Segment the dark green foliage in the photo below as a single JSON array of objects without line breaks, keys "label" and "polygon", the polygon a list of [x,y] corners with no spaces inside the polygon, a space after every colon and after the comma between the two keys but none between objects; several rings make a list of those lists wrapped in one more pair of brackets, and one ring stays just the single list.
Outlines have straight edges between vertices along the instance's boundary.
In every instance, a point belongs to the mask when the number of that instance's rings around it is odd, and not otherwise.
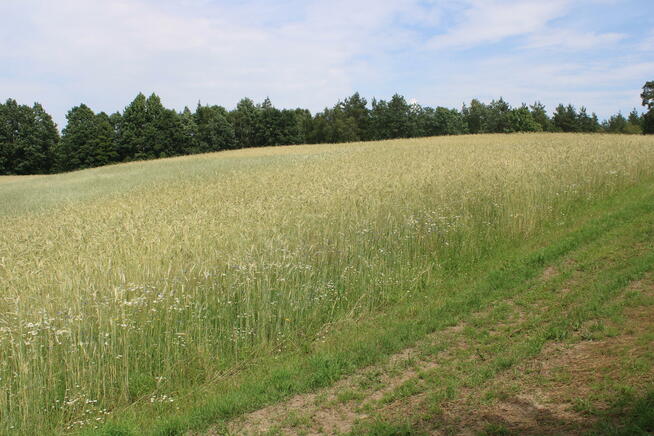
[{"label": "dark green foliage", "polygon": [[586,108],[582,106],[578,113],[573,105],[569,105],[565,106],[561,104],[556,109],[553,116],[554,131],[569,132],[584,132],[588,133],[597,132],[600,130],[600,125],[597,117],[595,113],[589,115]]},{"label": "dark green foliage", "polygon": [[455,109],[449,109],[442,107],[438,107],[434,109],[426,107],[423,112],[421,127],[421,132],[426,136],[453,135],[467,133],[467,124],[462,114]]},{"label": "dark green foliage", "polygon": [[57,128],[51,117],[40,104],[34,103],[32,110],[34,117],[34,127],[31,146],[32,152],[31,156],[33,164],[29,165],[29,173],[40,172],[45,173],[50,172],[52,165],[52,152],[59,141],[59,133]]},{"label": "dark green foliage", "polygon": [[296,112],[292,110],[279,110],[272,105],[270,99],[266,98],[262,104],[257,107],[257,113],[255,129],[256,146],[270,146],[296,144],[300,143],[301,137],[300,125],[298,123],[296,117]]},{"label": "dark green foliage", "polygon": [[367,106],[367,100],[356,93],[341,102],[340,101],[332,108],[326,108],[323,112],[317,113],[315,117],[309,124],[308,129],[305,129],[307,142],[313,143],[328,142],[328,143],[361,141],[371,139],[375,137],[371,128],[371,113]]},{"label": "dark green foliage", "polygon": [[313,118],[310,111],[305,109],[298,108],[294,110],[295,116],[295,122],[297,123],[299,136],[298,135],[299,144],[307,143],[311,141],[309,141],[309,137],[312,127]]},{"label": "dark green foliage", "polygon": [[256,127],[258,122],[257,109],[252,100],[248,98],[243,98],[237,105],[236,109],[228,114],[234,130],[237,147],[242,148],[251,147],[256,145]]},{"label": "dark green foliage", "polygon": [[533,120],[541,126],[541,131],[552,131],[553,129],[552,121],[550,119],[547,114],[545,106],[541,103],[537,101],[529,107]]},{"label": "dark green foliage", "polygon": [[607,120],[602,123],[601,127],[604,132],[620,134],[639,134],[643,133],[642,123],[643,125],[643,118],[634,107],[626,119],[620,112],[617,114],[612,116]]},{"label": "dark green foliage", "polygon": [[501,98],[498,100],[494,100],[487,105],[475,99],[472,100],[469,107],[464,105],[462,112],[470,133],[501,133],[524,132],[536,132],[550,129],[551,123],[545,111],[545,107],[539,103],[534,104],[531,111],[525,104],[518,108],[511,108],[507,102]]},{"label": "dark green foliage", "polygon": [[342,108],[337,105],[334,109],[327,108],[322,112],[317,114],[312,123],[313,125],[308,137],[309,142],[314,143],[326,143],[351,142],[359,140],[357,125],[355,119],[346,115]]},{"label": "dark green foliage", "polygon": [[643,88],[643,92],[641,93],[642,105],[646,107],[649,111],[650,110],[654,109],[654,81],[649,81],[644,84]]},{"label": "dark green foliage", "polygon": [[111,117],[104,112],[101,112],[95,116],[95,124],[97,135],[93,142],[94,148],[95,166],[100,166],[116,162],[118,158],[116,147],[114,140],[115,136],[115,126]]},{"label": "dark green foliage", "polygon": [[182,135],[182,143],[180,146],[183,154],[194,154],[200,152],[199,141],[199,137],[198,139],[199,132],[195,117],[188,107],[185,107],[181,114],[179,115]]},{"label": "dark green foliage", "polygon": [[209,152],[235,148],[236,142],[233,128],[227,119],[228,115],[227,111],[223,107],[217,106],[201,106],[199,103],[195,113],[190,119],[186,118],[182,124],[182,132],[184,137],[188,134],[194,135],[189,140],[192,144],[189,152]]},{"label": "dark green foliage", "polygon": [[178,114],[174,111],[166,108],[162,105],[159,97],[154,94],[147,98],[141,92],[130,105],[126,107],[117,127],[117,148],[119,160],[123,161],[158,158],[182,154],[184,143],[182,123]]},{"label": "dark green foliage", "polygon": [[256,107],[256,113],[254,129],[255,135],[254,146],[265,146],[276,145],[280,142],[279,133],[276,129],[276,125],[278,121],[279,111],[274,108],[269,98],[266,98],[263,103]]},{"label": "dark green foliage", "polygon": [[19,105],[14,99],[8,99],[5,104],[0,104],[0,174],[32,174],[47,173],[51,171],[53,158],[53,151],[59,140],[59,134],[55,124],[40,104],[36,103],[31,107],[24,105]]},{"label": "dark green foliage", "polygon": [[507,116],[507,122],[510,127],[510,132],[536,132],[544,130],[543,125],[535,119],[532,113],[527,106],[523,104],[520,108],[515,108],[511,110]]},{"label": "dark green foliage", "polygon": [[643,115],[642,120],[642,129],[643,133],[648,134],[654,134],[654,81],[647,81],[643,87],[643,91],[641,95],[642,101],[642,105],[649,110]]},{"label": "dark green foliage", "polygon": [[577,122],[577,113],[575,108],[571,105],[565,106],[561,104],[557,106],[557,107],[553,115],[553,123],[555,131],[570,132],[579,132],[579,126]]},{"label": "dark green foliage", "polygon": [[60,143],[55,152],[55,170],[58,172],[67,171],[80,168],[88,168],[93,164],[92,157],[91,143],[95,134],[95,115],[91,109],[86,105],[82,104],[71,109],[66,116],[67,120],[67,125],[63,130],[63,135]]},{"label": "dark green foliage", "polygon": [[483,133],[487,131],[487,126],[486,124],[488,116],[488,110],[487,106],[476,99],[473,99],[468,107],[464,105],[462,111],[464,117],[468,126],[469,133],[474,134]]},{"label": "dark green foliage", "polygon": [[140,92],[135,99],[124,110],[118,127],[117,148],[119,155],[119,160],[124,161],[133,160],[138,150],[143,150],[145,146],[144,144],[145,140],[142,131],[147,122],[146,107],[146,97]]},{"label": "dark green foliage", "polygon": [[356,136],[356,140],[364,141],[370,139],[372,136],[372,132],[370,131],[371,121],[370,111],[367,106],[367,100],[361,97],[358,92],[347,98],[341,103],[336,105],[341,107],[343,114],[354,122],[354,136]]},{"label": "dark green foliage", "polygon": [[182,133],[182,126],[178,114],[173,110],[168,109],[163,106],[159,97],[153,94],[146,101],[146,123],[143,127],[143,131],[144,139],[143,148],[138,151],[135,157],[138,159],[147,159],[172,156],[181,154],[181,145],[183,144]]},{"label": "dark green foliage", "polygon": [[577,117],[578,131],[588,133],[598,132],[600,130],[600,126],[597,115],[594,113],[588,116],[586,108],[582,106]]},{"label": "dark green foliage", "polygon": [[377,101],[373,99],[372,103],[371,120],[371,126],[374,132],[374,139],[383,139],[406,138],[416,136],[415,109],[411,107],[401,95],[394,94],[389,102],[383,100]]},{"label": "dark green foliage", "polygon": [[251,99],[242,99],[234,110],[229,113],[227,118],[233,127],[236,141],[236,148],[299,144],[306,141],[312,130],[310,112],[301,109],[291,110],[286,109],[280,110],[273,106],[270,99],[266,98],[262,104],[256,106]]},{"label": "dark green foliage", "polygon": [[643,118],[639,112],[634,108],[630,113],[628,117],[628,123],[624,133],[629,134],[640,134],[644,132],[642,126],[643,122]]},{"label": "dark green foliage", "polygon": [[628,117],[628,123],[632,125],[639,126],[641,125],[642,121],[642,117],[635,108],[630,112],[630,113]]},{"label": "dark green foliage", "polygon": [[304,143],[304,133],[302,125],[298,116],[302,117],[302,113],[298,114],[297,110],[293,110],[283,109],[279,118],[278,127],[280,131],[279,139],[280,139],[279,145],[294,145]]},{"label": "dark green foliage", "polygon": [[487,107],[486,118],[486,132],[491,133],[509,133],[514,132],[510,117],[511,111],[510,105],[501,98],[498,100],[493,100]]},{"label": "dark green foliage", "polygon": [[604,128],[606,132],[613,133],[624,133],[628,125],[627,119],[620,113],[611,117],[605,123]]},{"label": "dark green foliage", "polygon": [[97,115],[87,106],[83,104],[70,110],[67,116],[68,125],[64,129],[60,144],[54,150],[54,167],[57,172],[100,166],[118,161],[118,156],[114,142],[114,126],[110,117],[103,112]]},{"label": "dark green foliage", "polygon": [[643,116],[642,129],[644,134],[654,134],[654,110],[651,110],[646,113]]}]

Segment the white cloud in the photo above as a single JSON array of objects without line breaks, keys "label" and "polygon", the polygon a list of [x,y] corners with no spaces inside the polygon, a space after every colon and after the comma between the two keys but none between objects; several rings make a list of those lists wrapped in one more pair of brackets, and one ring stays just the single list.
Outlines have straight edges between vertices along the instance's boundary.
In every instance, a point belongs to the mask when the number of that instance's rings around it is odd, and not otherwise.
[{"label": "white cloud", "polygon": [[627,35],[620,33],[607,33],[585,32],[572,29],[556,28],[546,28],[539,32],[529,36],[524,47],[532,49],[538,49],[547,48],[559,50],[581,50],[598,49],[610,47],[625,39]]},{"label": "white cloud", "polygon": [[569,2],[565,0],[552,0],[548,1],[532,0],[525,1],[515,0],[508,1],[496,0],[489,1],[483,0],[471,0],[468,8],[463,14],[461,21],[452,29],[446,33],[432,38],[429,43],[430,47],[436,49],[465,48],[487,43],[494,43],[510,37],[533,33],[541,29],[550,21],[561,16],[566,12]]}]

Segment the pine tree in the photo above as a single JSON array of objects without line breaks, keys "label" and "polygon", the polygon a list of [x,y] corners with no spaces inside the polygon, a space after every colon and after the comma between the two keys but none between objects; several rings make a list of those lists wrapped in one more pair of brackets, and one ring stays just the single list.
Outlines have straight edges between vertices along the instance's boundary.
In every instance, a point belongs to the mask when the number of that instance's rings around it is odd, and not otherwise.
[{"label": "pine tree", "polygon": [[120,161],[125,161],[134,160],[138,153],[144,153],[146,137],[143,133],[145,127],[147,123],[146,98],[144,94],[139,93],[135,99],[126,107],[123,113],[118,127],[117,146],[118,157]]},{"label": "pine tree", "polygon": [[95,137],[93,138],[91,147],[93,151],[93,166],[100,166],[110,164],[118,161],[118,152],[116,149],[114,124],[110,116],[103,112],[96,115],[94,121],[95,133]]},{"label": "pine tree", "polygon": [[309,142],[309,137],[313,128],[313,118],[310,111],[305,109],[298,108],[294,110],[295,114],[295,120],[297,124],[298,138],[297,144],[303,144]]},{"label": "pine tree", "polygon": [[513,131],[510,120],[511,107],[501,96],[499,100],[492,100],[490,104],[487,106],[486,113],[486,125],[485,132],[490,133],[509,133]]},{"label": "pine tree", "polygon": [[243,98],[237,105],[236,109],[229,113],[229,119],[234,131],[237,148],[252,147],[256,145],[257,143],[256,133],[258,121],[258,111],[253,101],[248,98]]},{"label": "pine tree", "polygon": [[529,107],[532,117],[536,123],[540,125],[542,131],[552,131],[553,128],[552,121],[547,114],[546,107],[538,101]]},{"label": "pine tree", "polygon": [[513,108],[508,115],[508,123],[512,132],[537,132],[542,131],[542,126],[534,118],[531,111],[524,103],[520,108]]},{"label": "pine tree", "polygon": [[642,118],[639,112],[634,108],[629,114],[627,120],[627,124],[625,128],[624,133],[629,134],[642,134]]},{"label": "pine tree", "polygon": [[651,109],[643,115],[642,128],[644,134],[654,134],[654,109]]},{"label": "pine tree", "polygon": [[403,138],[412,136],[411,108],[402,95],[394,94],[389,102],[383,100],[377,101],[374,98],[372,102],[371,119],[371,126],[375,139],[384,139]]},{"label": "pine tree", "polygon": [[195,125],[197,126],[197,146],[199,152],[208,152],[235,148],[236,142],[233,128],[227,118],[228,114],[226,110],[219,106],[203,106],[199,104],[193,117]]},{"label": "pine tree", "polygon": [[610,133],[625,133],[626,129],[627,129],[628,123],[627,119],[619,112],[618,114],[610,117],[606,122],[605,130]]},{"label": "pine tree", "polygon": [[34,167],[38,173],[48,173],[52,171],[54,156],[54,152],[60,140],[58,129],[52,118],[38,102],[33,105],[33,111],[35,118],[34,144],[37,150],[38,160],[34,162]]},{"label": "pine tree", "polygon": [[555,131],[570,132],[579,132],[579,127],[578,118],[576,110],[572,105],[565,106],[561,104],[559,104],[554,112],[552,120],[554,127]]},{"label": "pine tree", "polygon": [[597,115],[593,113],[589,116],[586,108],[582,106],[579,111],[577,118],[577,126],[578,126],[576,131],[580,132],[591,133],[598,132],[601,127],[599,123]]},{"label": "pine tree", "polygon": [[200,151],[198,135],[198,127],[193,113],[186,106],[180,115],[180,120],[182,136],[181,153],[184,154],[192,154],[199,153]]},{"label": "pine tree", "polygon": [[473,134],[486,133],[488,130],[488,107],[483,103],[476,99],[473,99],[468,107],[464,105],[462,109],[462,113],[467,124],[469,133]]},{"label": "pine tree", "polygon": [[356,93],[346,99],[340,105],[345,116],[353,119],[355,127],[355,140],[360,141],[368,140],[371,135],[370,129],[371,119],[370,111],[367,106],[367,100],[361,97],[357,91]]},{"label": "pine tree", "polygon": [[437,107],[435,108],[427,107],[423,109],[422,126],[422,130],[426,136],[454,135],[467,133],[467,124],[461,113],[455,109],[450,109],[443,107]]},{"label": "pine tree", "polygon": [[257,146],[270,146],[279,145],[284,143],[280,130],[280,124],[281,112],[273,106],[269,98],[266,98],[258,107],[258,114],[255,132],[255,142]]},{"label": "pine tree", "polygon": [[654,134],[654,81],[647,81],[643,87],[643,91],[641,95],[642,101],[642,105],[647,108],[647,112],[643,115],[642,120],[642,127],[643,133],[648,134]]},{"label": "pine tree", "polygon": [[96,166],[95,159],[95,144],[97,132],[96,123],[96,116],[92,110],[84,104],[82,104],[71,109],[66,116],[67,120],[67,124],[63,131],[63,135],[59,145],[56,149],[55,154],[55,169],[59,172],[91,167]]},{"label": "pine tree", "polygon": [[301,123],[297,117],[302,115],[295,110],[285,109],[280,111],[278,128],[280,129],[280,143],[283,145],[291,145],[300,144],[304,142]]}]

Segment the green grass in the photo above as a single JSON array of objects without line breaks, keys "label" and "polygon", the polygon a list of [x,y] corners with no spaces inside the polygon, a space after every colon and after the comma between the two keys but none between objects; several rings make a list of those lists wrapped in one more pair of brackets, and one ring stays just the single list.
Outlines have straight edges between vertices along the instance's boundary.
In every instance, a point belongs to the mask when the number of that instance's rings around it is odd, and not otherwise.
[{"label": "green grass", "polygon": [[650,389],[642,395],[624,394],[613,400],[608,410],[597,413],[600,419],[596,425],[596,428],[589,432],[589,435],[619,436],[636,435],[640,436],[651,435],[654,431],[654,389]]},{"label": "green grass", "polygon": [[[379,361],[433,331],[453,325],[467,315],[512,295],[520,284],[537,276],[545,266],[612,229],[633,224],[651,208],[654,146],[650,138],[591,135],[499,135],[253,150],[131,164],[0,184],[0,296],[0,388],[0,431],[28,434],[73,431],[112,434],[175,434],[202,428],[294,394],[326,386],[355,369]],[[551,325],[542,338],[564,338],[574,318]],[[491,362],[494,372],[512,366],[514,359],[498,359]],[[609,274],[605,292],[622,283]],[[538,344],[528,343],[522,353],[537,352]]]}]

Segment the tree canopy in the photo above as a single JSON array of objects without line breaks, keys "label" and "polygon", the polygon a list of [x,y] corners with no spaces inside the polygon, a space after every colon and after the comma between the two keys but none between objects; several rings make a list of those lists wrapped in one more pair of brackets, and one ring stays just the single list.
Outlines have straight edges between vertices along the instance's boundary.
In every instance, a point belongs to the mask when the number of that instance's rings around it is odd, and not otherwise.
[{"label": "tree canopy", "polygon": [[642,104],[647,110],[642,119],[642,129],[645,134],[654,134],[654,81],[647,81],[643,87],[643,91],[641,95],[642,100]]}]

